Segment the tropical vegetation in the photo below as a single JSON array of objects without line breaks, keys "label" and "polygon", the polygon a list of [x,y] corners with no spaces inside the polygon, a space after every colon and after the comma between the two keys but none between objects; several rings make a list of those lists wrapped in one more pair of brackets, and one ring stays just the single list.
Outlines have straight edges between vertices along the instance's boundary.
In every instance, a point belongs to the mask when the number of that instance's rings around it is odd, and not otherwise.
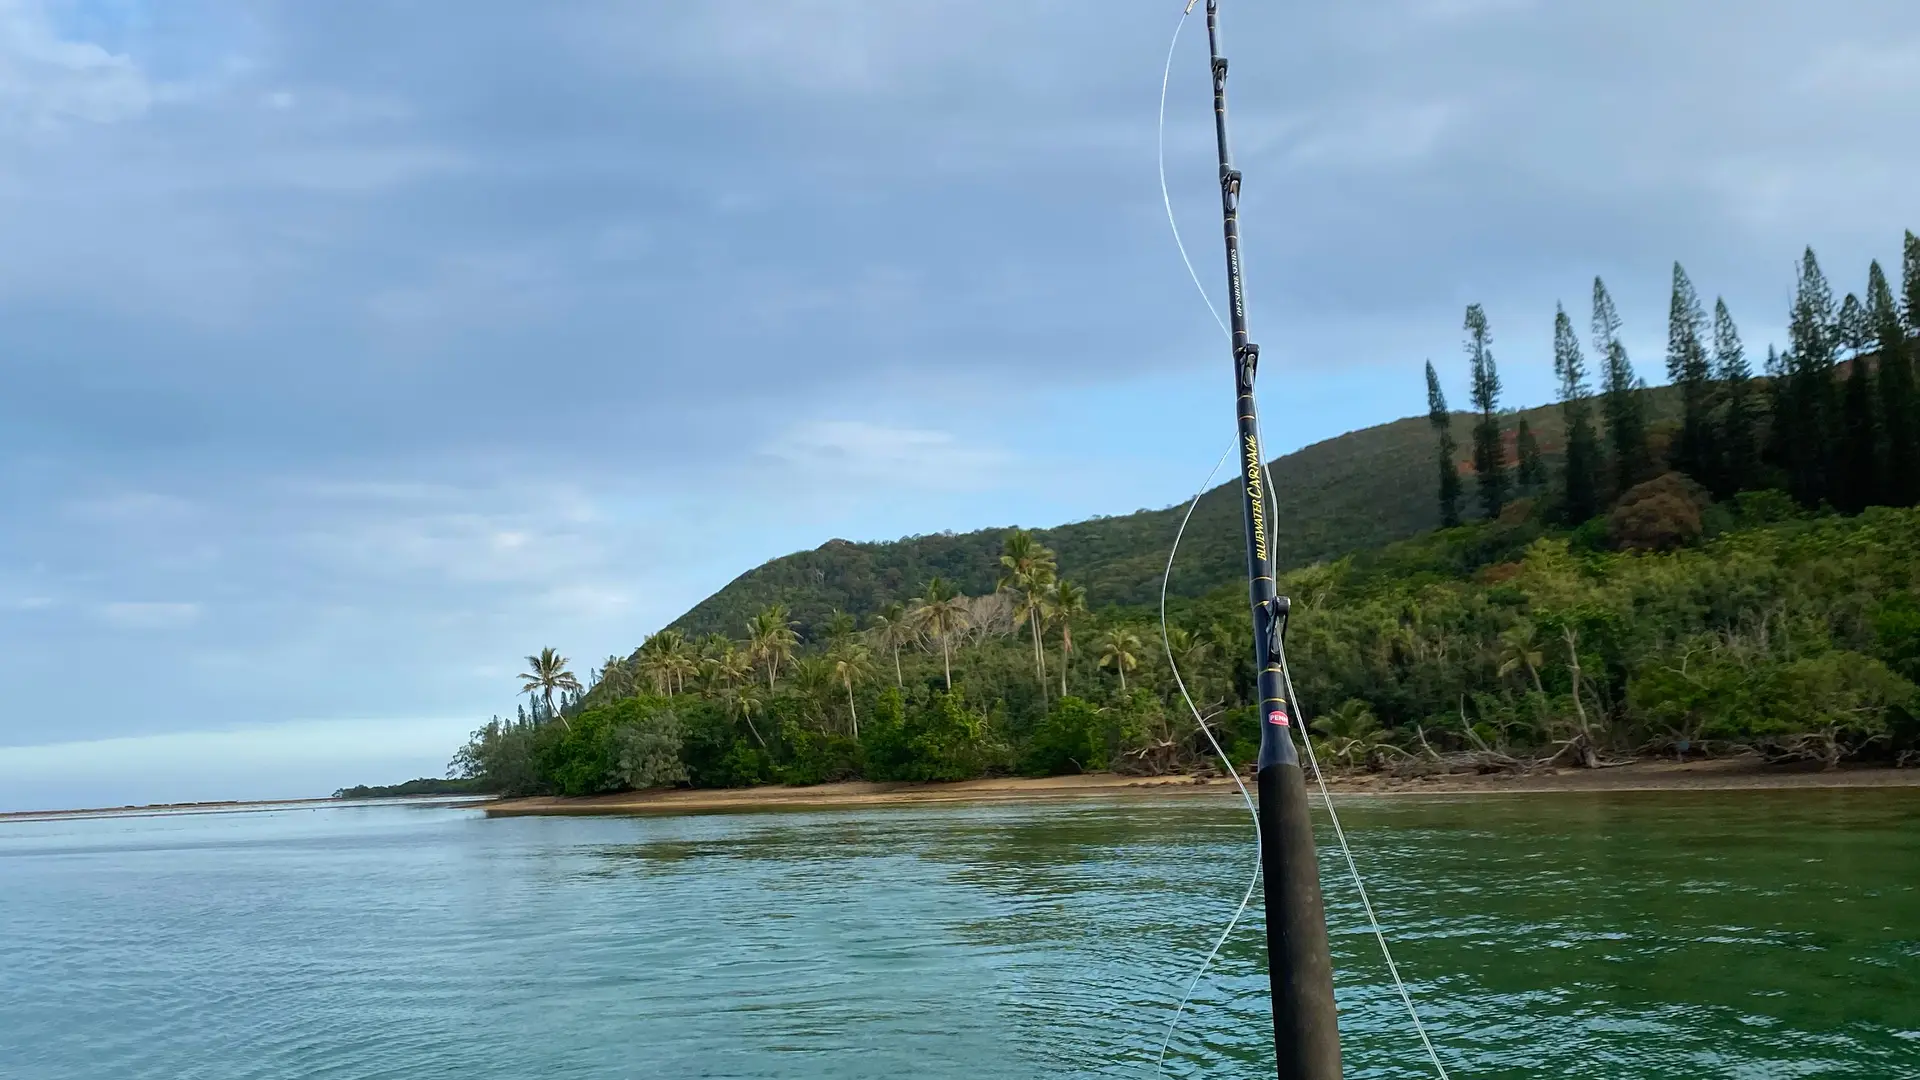
[{"label": "tropical vegetation", "polygon": [[[1708,318],[1683,269],[1675,268],[1667,370],[1673,386],[1649,390],[1634,372],[1610,295],[1596,279],[1591,323],[1600,389],[1590,389],[1586,354],[1563,307],[1553,318],[1559,406],[1518,415],[1502,410],[1490,315],[1476,304],[1465,321],[1473,406],[1469,460],[1461,462],[1438,376],[1428,365],[1429,423],[1440,444],[1439,499],[1415,495],[1439,528],[1288,566],[1279,586],[1293,601],[1288,653],[1318,757],[1342,768],[1408,767],[1469,757],[1482,768],[1556,762],[1593,768],[1639,755],[1755,752],[1777,760],[1920,762],[1920,470],[1920,415],[1913,370],[1920,321],[1920,243],[1909,233],[1900,298],[1875,265],[1863,299],[1835,304],[1811,251],[1802,259],[1788,343],[1756,378],[1724,302]],[[598,665],[583,684],[553,649],[528,658],[524,707],[479,729],[454,760],[452,773],[501,792],[579,794],[667,785],[724,786],[840,780],[954,780],[996,773],[1046,774],[1111,769],[1150,773],[1207,767],[1212,750],[1185,703],[1189,695],[1238,767],[1256,750],[1249,621],[1239,578],[1175,567],[1163,635],[1154,595],[1128,585],[1149,539],[1137,514],[1120,533],[1001,531],[991,557],[928,562],[923,544],[840,566],[889,569],[836,587],[859,605],[796,614],[776,593],[750,612],[733,606],[780,576],[768,574]],[[1240,538],[1223,520],[1197,527],[1207,552]],[[1410,476],[1420,460],[1397,441],[1381,468]],[[1179,510],[1154,513],[1161,560]],[[730,631],[713,625],[713,612],[739,615]],[[1471,517],[1461,477],[1476,481]],[[794,591],[809,606],[830,593]],[[945,537],[971,553],[978,540]]]}]

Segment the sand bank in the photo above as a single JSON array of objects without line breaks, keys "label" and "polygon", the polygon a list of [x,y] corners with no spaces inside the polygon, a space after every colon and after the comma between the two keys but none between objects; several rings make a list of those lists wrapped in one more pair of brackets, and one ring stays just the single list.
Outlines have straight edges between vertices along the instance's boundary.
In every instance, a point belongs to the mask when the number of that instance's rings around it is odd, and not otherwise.
[{"label": "sand bank", "polygon": [[[780,810],[897,805],[1010,802],[1085,797],[1196,795],[1238,796],[1231,778],[1147,777],[1095,774],[1046,778],[997,778],[940,784],[850,782],[803,787],[774,786],[718,790],[667,790],[575,798],[542,797],[504,800],[483,805],[488,816],[690,813],[735,810]],[[1600,770],[1546,770],[1524,775],[1470,774],[1404,779],[1367,774],[1329,778],[1329,788],[1337,794],[1420,794],[1759,789],[1920,788],[1920,769],[1850,768],[1827,770],[1763,766],[1747,758],[1683,763],[1647,762]]]}]

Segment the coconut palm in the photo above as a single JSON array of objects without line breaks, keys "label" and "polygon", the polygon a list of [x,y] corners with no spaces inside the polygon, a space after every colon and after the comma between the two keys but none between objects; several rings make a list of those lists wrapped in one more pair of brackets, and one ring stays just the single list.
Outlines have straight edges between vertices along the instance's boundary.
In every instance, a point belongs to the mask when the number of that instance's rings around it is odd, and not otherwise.
[{"label": "coconut palm", "polygon": [[569,660],[549,646],[538,654],[526,657],[530,670],[517,676],[523,680],[522,692],[530,695],[539,694],[549,717],[558,717],[569,731],[570,723],[554,706],[554,692],[580,691],[581,687],[579,680],[568,668]]},{"label": "coconut palm", "polygon": [[1032,635],[1034,659],[1043,702],[1047,692],[1042,626],[1046,611],[1046,597],[1055,580],[1056,571],[1053,553],[1038,542],[1029,531],[1016,529],[1006,536],[1000,561],[1003,570],[996,587],[1012,593],[1016,600],[1015,617],[1027,620]]},{"label": "coconut palm", "polygon": [[1184,672],[1196,672],[1212,650],[1212,643],[1206,638],[1181,627],[1168,628],[1166,644],[1173,660]]},{"label": "coconut palm", "polygon": [[774,604],[753,617],[748,624],[749,652],[766,669],[769,692],[773,691],[780,666],[792,657],[798,638],[784,605]]},{"label": "coconut palm", "polygon": [[1142,647],[1141,639],[1137,633],[1124,628],[1111,631],[1102,641],[1098,665],[1103,668],[1113,668],[1119,674],[1121,692],[1126,693],[1126,672],[1137,668],[1139,655]]},{"label": "coconut palm", "polygon": [[856,626],[855,618],[843,610],[835,609],[830,613],[825,626],[826,641],[837,642],[850,636],[854,633]]},{"label": "coconut palm", "polygon": [[968,621],[967,599],[941,577],[935,576],[925,586],[922,597],[915,598],[912,602],[915,622],[929,636],[940,641],[947,690],[952,690],[951,659],[951,643],[953,635],[964,629]]},{"label": "coconut palm", "polygon": [[827,729],[826,714],[839,690],[839,679],[833,663],[824,656],[814,655],[801,655],[791,662],[791,687],[808,706],[808,710],[816,724],[823,730]]},{"label": "coconut palm", "polygon": [[1537,691],[1544,695],[1544,689],[1539,674],[1539,669],[1543,664],[1543,652],[1537,640],[1534,626],[1529,622],[1522,620],[1499,635],[1502,661],[1497,673],[1502,679],[1522,667],[1527,670]]},{"label": "coconut palm", "polygon": [[901,645],[912,645],[918,639],[918,633],[908,616],[904,605],[898,602],[890,602],[878,613],[872,617],[869,632],[877,646],[891,653],[896,671],[896,687],[904,686],[899,657]]},{"label": "coconut palm", "polygon": [[746,723],[757,742],[764,748],[768,745],[752,720],[755,713],[765,713],[766,699],[756,682],[751,679],[751,668],[747,671],[749,678],[728,687],[725,693],[727,706],[730,713],[737,713]]},{"label": "coconut palm", "polygon": [[858,721],[853,689],[854,682],[867,680],[872,674],[871,654],[865,645],[851,639],[842,639],[829,654],[835,674],[839,677],[845,689],[848,704],[852,738],[859,739]]},{"label": "coconut palm", "polygon": [[609,655],[595,674],[595,686],[603,688],[603,692],[616,698],[631,696],[633,679],[625,660],[617,655]]},{"label": "coconut palm", "polygon": [[1075,617],[1087,613],[1085,590],[1063,579],[1056,579],[1046,598],[1048,609],[1053,617],[1059,621],[1062,638],[1061,671],[1061,696],[1066,696],[1068,692],[1068,670],[1069,658],[1072,651],[1071,626]]},{"label": "coconut palm", "polygon": [[1311,723],[1311,728],[1326,737],[1322,743],[1330,759],[1356,765],[1369,763],[1386,743],[1385,734],[1379,727],[1376,717],[1367,703],[1359,699],[1349,699],[1340,706]]}]

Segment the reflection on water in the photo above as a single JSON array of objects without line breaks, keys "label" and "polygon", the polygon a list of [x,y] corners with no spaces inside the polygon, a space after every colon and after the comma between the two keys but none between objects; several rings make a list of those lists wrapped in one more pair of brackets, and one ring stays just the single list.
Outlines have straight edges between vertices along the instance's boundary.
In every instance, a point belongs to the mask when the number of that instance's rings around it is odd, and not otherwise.
[{"label": "reflection on water", "polygon": [[[261,813],[4,823],[0,833],[0,1076],[45,1080],[202,1077],[967,1077],[1143,1076],[1183,983],[1243,891],[1254,860],[1245,812],[1216,795],[1090,803],[652,818],[484,819],[468,809],[371,806]],[[1915,793],[1845,791],[1354,799],[1342,811],[1399,960],[1450,1068],[1464,1077],[1920,1077],[1920,799]],[[1422,1056],[1346,881],[1325,871],[1349,1077],[1423,1077]],[[1266,1003],[1257,905],[1198,992],[1167,1065],[1179,1077],[1265,1075]]]}]

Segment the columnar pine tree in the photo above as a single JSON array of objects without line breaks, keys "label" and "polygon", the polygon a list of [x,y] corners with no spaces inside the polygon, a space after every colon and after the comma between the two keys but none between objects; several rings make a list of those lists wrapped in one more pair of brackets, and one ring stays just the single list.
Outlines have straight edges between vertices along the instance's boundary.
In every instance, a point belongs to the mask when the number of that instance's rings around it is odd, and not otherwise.
[{"label": "columnar pine tree", "polygon": [[1460,524],[1459,503],[1461,495],[1461,485],[1455,460],[1456,444],[1452,434],[1451,416],[1432,363],[1428,360],[1426,368],[1430,423],[1437,433],[1439,476],[1438,496],[1443,527],[1451,528]]},{"label": "columnar pine tree", "polygon": [[[1873,381],[1865,349],[1849,342],[1849,350],[1852,354],[1842,399],[1839,456],[1833,494],[1834,503],[1845,512],[1856,513],[1881,500],[1880,455],[1875,413]],[[1851,294],[1846,299],[1854,304],[1852,323],[1841,323],[1844,330],[1854,333],[1862,318],[1857,300]]]},{"label": "columnar pine tree", "polygon": [[1605,393],[1604,408],[1613,456],[1613,481],[1616,494],[1648,478],[1652,470],[1651,455],[1648,444],[1643,401],[1637,391],[1642,385],[1635,375],[1625,348],[1619,337],[1621,319],[1602,280],[1597,276],[1594,283],[1592,325],[1595,349],[1605,360]]},{"label": "columnar pine tree", "polygon": [[1477,477],[1479,498],[1486,518],[1497,518],[1508,497],[1509,481],[1497,409],[1501,386],[1491,348],[1490,328],[1482,307],[1474,303],[1467,308],[1464,326],[1467,336],[1464,346],[1471,360],[1471,401],[1479,416],[1473,431],[1472,463]]},{"label": "columnar pine tree", "polygon": [[1884,272],[1876,260],[1870,268],[1868,296],[1866,303],[1867,321],[1872,330],[1879,355],[1876,371],[1880,421],[1885,455],[1882,473],[1883,495],[1888,503],[1905,506],[1920,502],[1920,396],[1916,395],[1912,345],[1908,342],[1902,320]]},{"label": "columnar pine tree", "polygon": [[1865,310],[1856,294],[1848,293],[1841,303],[1835,326],[1836,349],[1845,349],[1848,359],[1855,357],[1868,350],[1872,337]]},{"label": "columnar pine tree", "polygon": [[1784,416],[1790,429],[1783,444],[1792,494],[1805,505],[1814,506],[1833,497],[1840,436],[1835,378],[1835,312],[1831,290],[1810,246],[1801,261],[1789,328],[1788,379],[1788,409]]},{"label": "columnar pine tree", "polygon": [[1760,487],[1760,461],[1751,368],[1746,359],[1737,328],[1723,299],[1717,299],[1713,323],[1715,377],[1721,387],[1724,404],[1716,440],[1720,455],[1712,486],[1716,496],[1724,499],[1739,491]]},{"label": "columnar pine tree", "polygon": [[1904,240],[1903,257],[1903,301],[1906,331],[1910,335],[1920,335],[1920,238],[1910,231],[1906,231]]},{"label": "columnar pine tree", "polygon": [[1545,468],[1538,442],[1531,430],[1528,420],[1523,418],[1518,421],[1516,436],[1516,453],[1518,461],[1517,478],[1519,491],[1526,495],[1534,495],[1544,488],[1546,480]]},{"label": "columnar pine tree", "polygon": [[1701,480],[1708,479],[1717,456],[1713,446],[1713,431],[1710,416],[1711,408],[1712,372],[1703,338],[1706,332],[1705,317],[1694,288],[1681,265],[1676,261],[1673,272],[1668,352],[1666,359],[1668,378],[1681,389],[1683,412],[1679,441],[1672,457],[1675,467]]},{"label": "columnar pine tree", "polygon": [[1781,354],[1774,345],[1770,344],[1762,369],[1768,380],[1768,395],[1767,410],[1770,418],[1764,442],[1763,462],[1784,474],[1789,471],[1791,463],[1791,450],[1789,442],[1792,425],[1793,399],[1789,358]]},{"label": "columnar pine tree", "polygon": [[1554,360],[1566,437],[1563,516],[1571,524],[1582,523],[1600,512],[1600,450],[1592,422],[1589,392],[1581,348],[1564,307],[1556,306]]}]

